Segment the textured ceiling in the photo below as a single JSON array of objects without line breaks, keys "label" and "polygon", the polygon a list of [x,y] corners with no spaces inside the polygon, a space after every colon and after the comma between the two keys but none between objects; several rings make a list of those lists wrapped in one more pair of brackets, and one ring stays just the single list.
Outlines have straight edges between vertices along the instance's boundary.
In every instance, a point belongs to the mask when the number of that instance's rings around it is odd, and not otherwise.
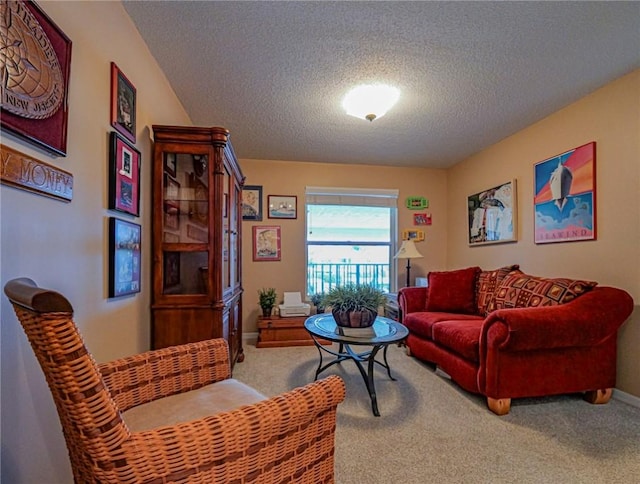
[{"label": "textured ceiling", "polygon": [[[640,67],[640,2],[314,2],[124,1],[124,5],[196,126],[224,126],[230,130],[238,158],[439,167],[448,167],[535,122],[617,78]],[[341,105],[342,97],[354,84],[384,81],[401,89],[400,101],[386,116],[371,123],[345,115]]]}]

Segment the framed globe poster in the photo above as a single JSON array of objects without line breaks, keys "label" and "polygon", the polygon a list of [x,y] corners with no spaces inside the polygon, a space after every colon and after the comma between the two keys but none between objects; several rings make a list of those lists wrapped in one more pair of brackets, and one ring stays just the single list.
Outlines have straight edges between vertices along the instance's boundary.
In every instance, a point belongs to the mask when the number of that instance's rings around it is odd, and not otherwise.
[{"label": "framed globe poster", "polygon": [[45,13],[32,1],[19,1],[0,2],[0,20],[2,35],[0,39],[0,48],[3,52],[3,71],[4,77],[1,89],[1,108],[0,125],[3,130],[15,135],[55,155],[66,156],[68,109],[68,91],[70,72],[71,50],[72,42]]}]

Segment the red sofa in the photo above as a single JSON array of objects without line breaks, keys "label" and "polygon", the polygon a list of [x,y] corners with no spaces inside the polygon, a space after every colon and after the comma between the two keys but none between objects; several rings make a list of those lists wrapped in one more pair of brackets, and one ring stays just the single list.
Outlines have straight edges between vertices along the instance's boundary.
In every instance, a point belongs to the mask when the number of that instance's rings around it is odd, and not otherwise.
[{"label": "red sofa", "polygon": [[515,264],[492,271],[483,271],[478,267],[442,272],[430,272],[428,287],[409,287],[399,290],[398,299],[403,323],[410,331],[406,342],[409,354],[421,360],[436,364],[465,390],[486,396],[488,406],[495,414],[502,415],[509,413],[512,398],[532,397],[582,392],[590,403],[605,403],[610,399],[616,380],[617,331],[633,311],[633,300],[627,292],[617,288],[597,286],[595,282],[544,278],[523,274]]}]

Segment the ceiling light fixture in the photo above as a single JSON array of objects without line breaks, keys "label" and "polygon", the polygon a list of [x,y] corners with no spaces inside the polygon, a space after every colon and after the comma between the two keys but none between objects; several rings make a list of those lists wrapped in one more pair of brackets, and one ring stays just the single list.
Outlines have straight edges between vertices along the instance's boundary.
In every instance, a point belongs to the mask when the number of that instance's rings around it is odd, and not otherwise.
[{"label": "ceiling light fixture", "polygon": [[357,86],[347,93],[343,100],[343,107],[349,115],[372,121],[383,116],[398,101],[400,94],[399,89],[391,86],[380,84],[375,85],[365,85]]}]

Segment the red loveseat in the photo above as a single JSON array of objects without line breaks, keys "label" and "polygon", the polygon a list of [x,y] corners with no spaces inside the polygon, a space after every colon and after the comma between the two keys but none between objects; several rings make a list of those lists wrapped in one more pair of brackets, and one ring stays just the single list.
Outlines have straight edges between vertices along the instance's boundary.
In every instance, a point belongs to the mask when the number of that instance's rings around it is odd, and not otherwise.
[{"label": "red loveseat", "polygon": [[407,339],[408,353],[417,358],[437,365],[465,390],[486,396],[488,406],[495,414],[502,415],[509,413],[512,398],[518,398],[584,392],[586,400],[592,403],[606,403],[610,399],[616,380],[617,331],[633,311],[633,300],[627,292],[613,287],[597,286],[595,282],[542,278],[525,274],[516,265],[485,272],[478,267],[442,272],[430,272],[428,287],[409,287],[399,290],[398,299],[403,323],[410,331]]}]

